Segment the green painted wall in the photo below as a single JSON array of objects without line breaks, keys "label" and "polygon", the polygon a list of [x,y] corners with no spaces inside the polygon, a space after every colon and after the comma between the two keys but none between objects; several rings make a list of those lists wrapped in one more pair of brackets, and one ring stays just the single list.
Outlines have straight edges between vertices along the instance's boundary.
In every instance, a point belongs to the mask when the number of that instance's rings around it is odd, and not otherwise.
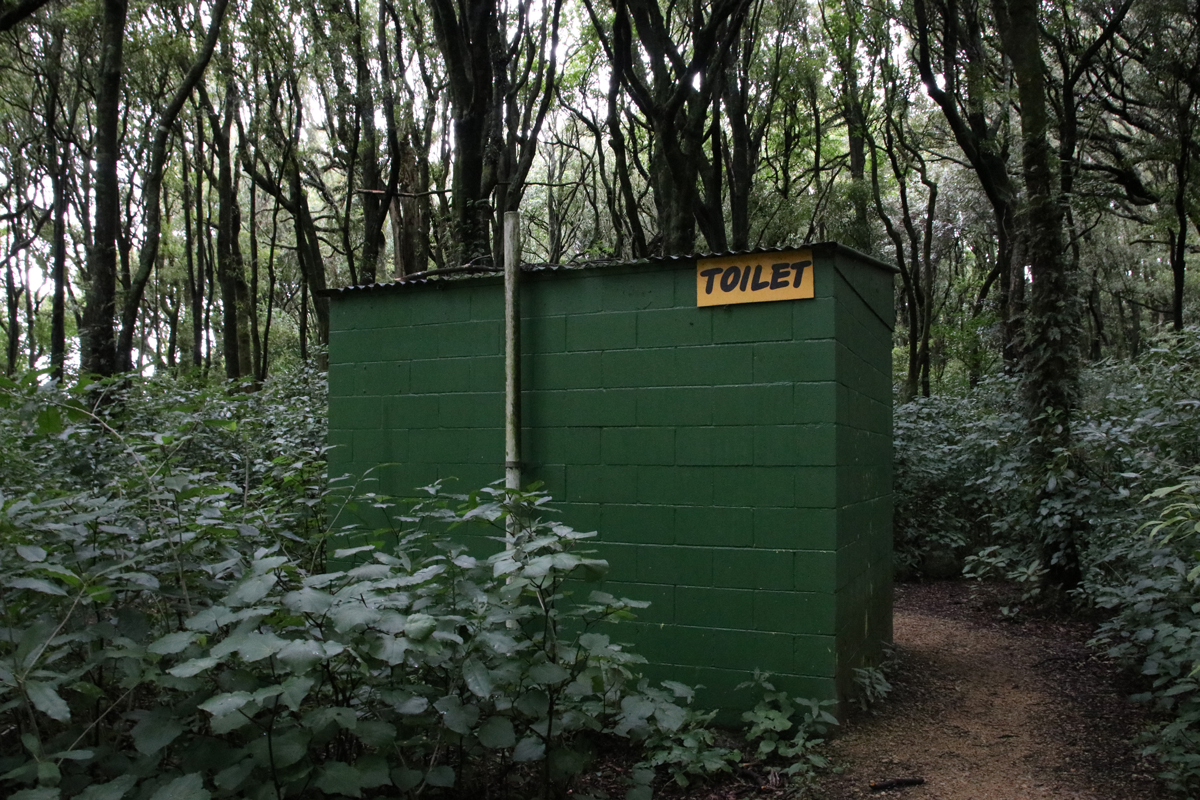
[{"label": "green painted wall", "polygon": [[[652,663],[651,674],[706,686],[701,701],[729,709],[752,701],[731,691],[756,668],[773,672],[776,685],[805,696],[844,697],[854,668],[874,659],[891,636],[891,379],[892,275],[839,247],[815,246],[815,299],[696,309],[694,261],[527,273],[522,277],[524,458],[527,480],[543,480],[569,525],[600,532],[598,550],[612,565],[607,590],[653,603],[624,634]],[[503,375],[502,284],[491,277],[342,292],[332,302],[330,348],[330,475],[361,475],[378,464],[379,491],[403,495],[440,477],[464,491],[503,478]]]}]

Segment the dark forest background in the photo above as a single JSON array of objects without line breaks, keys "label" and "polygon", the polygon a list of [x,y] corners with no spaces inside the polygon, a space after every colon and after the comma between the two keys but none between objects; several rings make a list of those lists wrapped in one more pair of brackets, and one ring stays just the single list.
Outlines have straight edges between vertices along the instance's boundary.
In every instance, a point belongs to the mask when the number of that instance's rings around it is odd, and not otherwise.
[{"label": "dark forest background", "polygon": [[[1002,614],[1081,613],[1096,624],[1095,649],[1129,668],[1140,698],[1155,708],[1142,746],[1181,794],[1200,788],[1200,286],[1194,270],[1200,231],[1200,10],[1197,0],[695,0],[198,0],[191,2],[0,0],[0,331],[0,787],[16,800],[399,795],[564,797],[600,742],[631,741],[635,800],[668,781],[706,780],[746,759],[718,743],[686,685],[638,681],[635,655],[565,618],[612,625],[637,606],[609,595],[563,597],[562,582],[604,573],[577,533],[536,519],[507,562],[476,561],[445,535],[445,524],[496,524],[550,499],[471,486],[410,509],[325,473],[327,289],[498,261],[503,214],[520,210],[527,262],[581,263],[838,241],[896,266],[895,561],[900,578],[960,576],[999,581],[1012,598]],[[762,684],[745,746],[765,775],[811,776],[827,711]],[[371,564],[344,573],[335,549],[351,535],[377,547]],[[388,518],[402,546],[388,550],[366,519]],[[879,665],[863,666],[864,697],[883,694]]]}]

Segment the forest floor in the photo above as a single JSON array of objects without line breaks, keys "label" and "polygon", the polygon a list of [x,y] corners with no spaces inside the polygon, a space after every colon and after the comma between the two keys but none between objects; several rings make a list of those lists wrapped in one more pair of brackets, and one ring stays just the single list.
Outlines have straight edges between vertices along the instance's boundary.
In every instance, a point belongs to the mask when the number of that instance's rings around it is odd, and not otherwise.
[{"label": "forest floor", "polygon": [[[1145,800],[1170,796],[1153,778],[1154,767],[1139,757],[1132,741],[1146,722],[1144,710],[1125,699],[1135,690],[1117,669],[1085,644],[1093,628],[1084,622],[1039,618],[1006,620],[999,609],[1007,600],[1004,587],[956,582],[897,585],[894,618],[896,653],[890,675],[894,690],[876,710],[853,716],[830,747],[831,759],[842,771],[824,778],[813,796],[833,800],[867,797],[902,797],[908,800],[1012,799]],[[923,778],[924,784],[876,793],[871,783],[904,778]]]},{"label": "forest floor", "polygon": [[[824,750],[833,767],[810,786],[799,787],[776,780],[760,785],[743,775],[732,775],[713,784],[694,783],[686,789],[667,787],[655,795],[668,800],[851,800],[868,797],[910,800],[1165,800],[1173,796],[1154,778],[1155,766],[1139,756],[1134,740],[1147,723],[1146,710],[1126,699],[1137,690],[1124,673],[1086,644],[1095,626],[1085,621],[1036,617],[1005,618],[1000,609],[1014,598],[1005,586],[959,582],[897,585],[895,599],[894,630],[895,652],[887,673],[894,689],[876,708],[851,714]],[[920,778],[921,784],[876,791],[872,783]]]}]

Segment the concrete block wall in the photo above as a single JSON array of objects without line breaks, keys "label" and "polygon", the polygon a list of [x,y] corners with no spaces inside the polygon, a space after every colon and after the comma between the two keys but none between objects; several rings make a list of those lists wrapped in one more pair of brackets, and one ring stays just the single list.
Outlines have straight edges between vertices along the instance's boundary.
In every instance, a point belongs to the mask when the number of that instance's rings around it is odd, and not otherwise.
[{"label": "concrete block wall", "polygon": [[[804,696],[835,698],[849,690],[852,668],[874,657],[891,635],[891,277],[885,271],[831,248],[814,248],[815,299],[697,309],[694,261],[526,273],[522,290],[523,408],[525,477],[544,482],[568,525],[601,532],[596,547],[612,566],[606,590],[653,603],[622,635],[652,661],[651,676],[703,684],[702,703],[727,709],[754,703],[751,694],[733,692],[756,668],[772,672],[776,685]],[[403,495],[438,478],[451,478],[464,491],[503,477],[502,293],[496,278],[343,292],[332,302],[330,371],[330,474],[362,474],[379,464],[380,491]]]}]

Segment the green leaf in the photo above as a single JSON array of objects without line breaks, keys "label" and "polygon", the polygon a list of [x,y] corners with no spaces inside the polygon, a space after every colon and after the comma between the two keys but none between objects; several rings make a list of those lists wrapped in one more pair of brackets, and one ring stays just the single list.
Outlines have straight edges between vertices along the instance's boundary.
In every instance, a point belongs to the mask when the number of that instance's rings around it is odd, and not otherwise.
[{"label": "green leaf", "polygon": [[302,702],[315,683],[315,679],[307,676],[293,676],[283,682],[281,696],[285,704],[294,712],[298,711]]},{"label": "green leaf", "polygon": [[28,577],[19,577],[7,581],[6,585],[12,588],[21,589],[27,589],[45,594],[60,596],[67,596],[67,592],[61,588],[47,581],[40,579]]},{"label": "green leaf", "polygon": [[688,700],[694,699],[695,691],[692,687],[676,681],[666,680],[661,682],[661,685],[671,691],[678,698]]},{"label": "green leaf", "polygon": [[413,695],[393,703],[393,707],[398,714],[409,716],[423,713],[429,706],[429,702],[427,698],[421,696]]},{"label": "green leaf", "polygon": [[291,673],[300,674],[306,672],[314,666],[341,653],[346,648],[335,642],[319,642],[308,640],[292,640],[277,653],[277,658]]},{"label": "green leaf", "polygon": [[223,789],[228,792],[234,792],[250,777],[256,766],[256,760],[252,758],[247,758],[238,763],[221,770],[214,778],[214,782],[218,788]]},{"label": "green leaf", "polygon": [[539,760],[545,756],[545,746],[541,739],[535,736],[528,736],[517,743],[512,755],[513,762],[526,762]]},{"label": "green leaf", "polygon": [[334,553],[334,559],[342,560],[361,552],[371,551],[375,549],[375,545],[364,545],[358,547],[338,549]]},{"label": "green leaf", "polygon": [[663,702],[656,707],[654,715],[662,728],[668,731],[676,731],[682,726],[686,719],[686,710],[672,703]]},{"label": "green leaf", "polygon": [[88,761],[92,759],[95,754],[93,750],[73,750],[54,753],[47,756],[48,759],[55,760]]},{"label": "green leaf", "polygon": [[325,613],[333,604],[334,600],[333,596],[325,592],[312,588],[307,587],[285,594],[282,602],[290,609],[297,612],[320,615]]},{"label": "green leaf", "polygon": [[283,685],[272,685],[258,689],[251,695],[251,701],[261,706],[268,700],[275,698],[282,694],[284,690]]},{"label": "green leaf", "polygon": [[314,731],[320,731],[334,725],[341,729],[353,731],[356,727],[358,719],[354,709],[345,707],[329,706],[323,706],[312,711],[305,715],[303,722],[304,726]]},{"label": "green leaf", "polygon": [[36,421],[38,432],[43,435],[52,435],[61,433],[64,428],[64,424],[62,415],[59,409],[54,406],[47,406],[38,413]]},{"label": "green leaf", "polygon": [[395,785],[403,791],[408,791],[416,787],[422,782],[424,775],[420,771],[405,767],[401,767],[391,771],[390,777]]},{"label": "green leaf", "polygon": [[362,756],[354,763],[359,772],[360,785],[362,789],[374,788],[389,785],[391,781],[388,771],[388,760],[379,754]]},{"label": "green leaf", "polygon": [[514,638],[506,634],[493,631],[489,631],[484,633],[479,637],[487,644],[489,648],[499,655],[505,656],[514,653],[518,648],[518,644]]},{"label": "green leaf", "polygon": [[379,720],[369,720],[359,719],[355,728],[355,734],[360,741],[369,746],[378,750],[388,747],[394,742],[396,735],[396,730],[395,726],[387,722]]},{"label": "green leaf", "polygon": [[226,598],[227,603],[232,606],[249,606],[255,604],[267,595],[278,580],[276,573],[270,573],[254,575],[243,580]]},{"label": "green leaf", "polygon": [[252,695],[245,691],[235,691],[218,694],[199,704],[198,708],[216,716],[224,716],[240,709],[253,699]]},{"label": "green leaf", "polygon": [[530,668],[529,673],[530,678],[535,684],[542,685],[558,684],[570,678],[570,673],[560,665],[549,662],[538,664]]},{"label": "green leaf", "polygon": [[37,768],[37,779],[40,786],[57,786],[61,780],[61,772],[56,762],[47,760],[38,763]]},{"label": "green leaf", "polygon": [[41,562],[45,560],[47,556],[47,551],[40,546],[32,545],[16,545],[16,552],[25,560],[31,562]]},{"label": "green leaf", "polygon": [[59,788],[43,787],[21,790],[9,796],[9,800],[60,800],[61,794]]},{"label": "green leaf", "polygon": [[[77,574],[59,564],[46,562],[39,564],[37,568],[40,572],[48,574],[59,578],[73,588],[78,588],[83,586],[83,582]],[[92,587],[93,590],[102,587]]]},{"label": "green leaf", "polygon": [[536,689],[526,692],[519,697],[515,704],[517,709],[528,716],[538,718],[545,716],[548,712],[549,708],[549,697],[546,692],[539,689]]},{"label": "green leaf", "polygon": [[264,736],[256,737],[246,750],[254,756],[257,763],[265,768],[282,769],[300,761],[308,755],[308,746],[311,738],[308,732],[298,727],[293,727],[282,733],[275,732],[271,737]]},{"label": "green leaf", "polygon": [[443,765],[431,769],[425,776],[425,783],[431,786],[446,788],[454,786],[456,778],[453,768]]},{"label": "green leaf", "polygon": [[478,720],[480,711],[477,705],[463,705],[460,699],[456,696],[450,695],[440,699],[434,705],[442,714],[443,720],[446,727],[455,732],[465,735],[470,733],[472,728]]},{"label": "green leaf", "polygon": [[405,637],[389,636],[384,635],[375,640],[369,651],[372,656],[386,662],[391,666],[402,664],[409,649],[408,641]]},{"label": "green leaf", "polygon": [[330,613],[335,629],[342,633],[358,628],[366,627],[380,619],[380,611],[359,601],[340,603]]},{"label": "green leaf", "polygon": [[361,797],[361,783],[359,771],[353,766],[339,761],[327,761],[321,768],[315,783],[317,787],[328,794],[343,795],[354,797]]},{"label": "green leaf", "polygon": [[576,570],[572,577],[587,582],[597,582],[603,580],[607,574],[609,569],[609,564],[606,560],[600,559],[584,558],[579,560]]},{"label": "green leaf", "polygon": [[25,690],[30,700],[37,709],[56,721],[65,722],[70,720],[71,715],[68,705],[59,695],[54,687],[47,683],[31,680],[25,682]]},{"label": "green leaf", "polygon": [[244,630],[240,629],[216,645],[210,651],[212,656],[222,658],[232,653],[238,653],[246,662],[253,662],[261,660],[277,653],[290,644],[288,640],[281,639],[272,632],[262,632],[251,630]]},{"label": "green leaf", "polygon": [[204,788],[202,778],[199,773],[193,773],[176,778],[170,783],[160,788],[151,796],[150,800],[209,800],[211,793]]},{"label": "green leaf", "polygon": [[164,655],[179,653],[194,641],[196,637],[195,633],[186,631],[167,634],[149,645],[147,649],[153,653]]},{"label": "green leaf", "polygon": [[23,669],[31,668],[45,650],[57,627],[56,623],[46,617],[42,617],[33,621],[22,635],[13,660]]},{"label": "green leaf", "polygon": [[223,659],[211,656],[207,656],[189,660],[167,670],[168,673],[176,677],[183,678],[189,678],[201,673],[222,662]]},{"label": "green leaf", "polygon": [[251,704],[247,704],[248,711],[239,710],[223,715],[212,717],[209,722],[209,728],[214,735],[221,736],[230,732],[246,726],[252,721],[253,714],[258,710]]},{"label": "green leaf", "polygon": [[125,774],[114,780],[103,784],[93,784],[87,787],[83,792],[76,796],[75,800],[121,800],[137,782],[137,776],[130,774]]},{"label": "green leaf", "polygon": [[255,662],[276,654],[290,643],[286,640],[282,639],[272,632],[252,632],[247,635],[245,640],[238,649],[239,654],[246,662]]},{"label": "green leaf", "polygon": [[410,639],[417,642],[426,641],[436,628],[437,624],[436,620],[427,614],[417,613],[409,616],[405,623],[405,635]]},{"label": "green leaf", "polygon": [[514,729],[511,721],[508,717],[494,716],[484,722],[479,728],[477,733],[480,743],[488,748],[495,749],[512,747],[516,742]]},{"label": "green leaf", "polygon": [[555,566],[555,561],[553,556],[549,555],[544,555],[532,559],[527,562],[522,571],[523,576],[529,578],[538,578],[545,577]]},{"label": "green leaf", "polygon": [[592,633],[585,633],[579,637],[579,645],[593,655],[600,655],[605,654],[610,645],[610,637],[604,634]]},{"label": "green leaf", "polygon": [[161,707],[156,708],[140,720],[131,731],[135,746],[139,752],[145,755],[152,755],[168,745],[178,737],[185,729],[169,708]]},{"label": "green leaf", "polygon": [[228,607],[220,605],[214,605],[199,612],[185,621],[185,627],[192,630],[198,630],[210,633],[215,633],[219,627],[228,626],[240,621],[265,616],[262,610],[255,608],[247,608],[235,611]]},{"label": "green leaf", "polygon": [[490,673],[484,665],[474,658],[468,658],[463,665],[463,673],[466,684],[469,690],[478,697],[486,699],[492,695],[493,687]]}]

